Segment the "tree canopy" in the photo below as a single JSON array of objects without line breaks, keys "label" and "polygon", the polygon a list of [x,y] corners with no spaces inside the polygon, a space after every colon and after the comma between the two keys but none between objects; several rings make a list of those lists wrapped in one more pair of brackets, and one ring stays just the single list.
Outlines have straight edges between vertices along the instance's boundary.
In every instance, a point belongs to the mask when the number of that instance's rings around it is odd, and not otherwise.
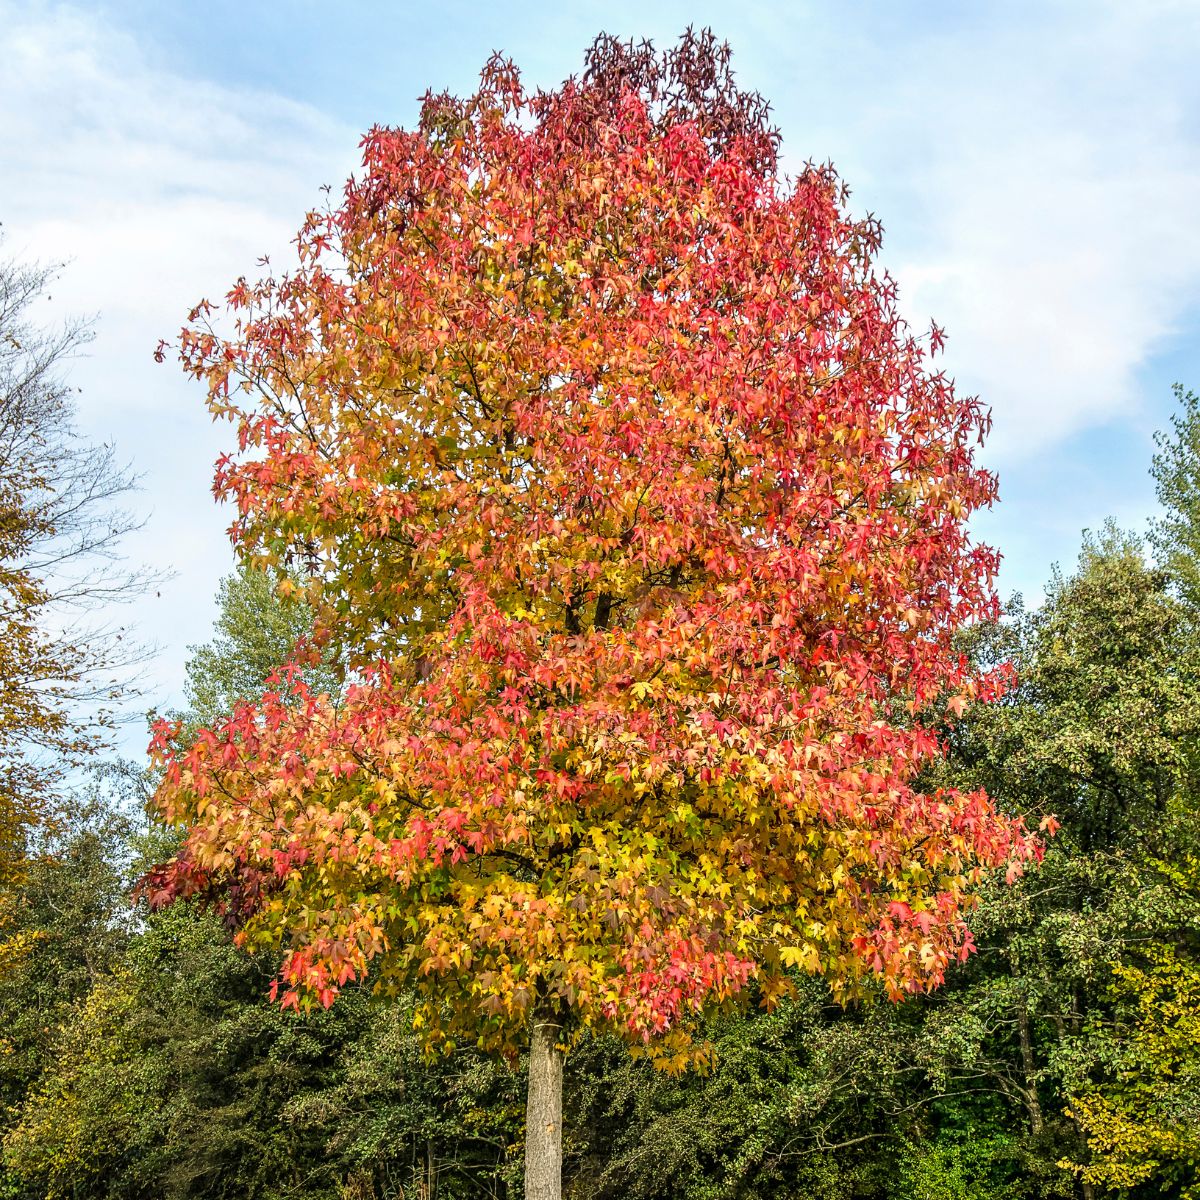
[{"label": "tree canopy", "polygon": [[970,947],[963,915],[981,868],[1018,864],[1035,850],[1020,823],[976,792],[920,791],[912,776],[939,748],[922,715],[939,698],[956,707],[998,688],[951,647],[956,628],[993,612],[993,551],[969,544],[965,520],[995,492],[971,451],[987,424],[980,406],[927,366],[931,347],[903,327],[891,282],[874,268],[878,227],[847,216],[833,170],[812,166],[786,181],[755,133],[711,127],[705,105],[662,104],[650,79],[593,73],[529,96],[512,64],[496,58],[471,98],[427,97],[417,130],[371,130],[362,168],[337,207],[311,214],[299,236],[299,270],[231,291],[234,333],[221,337],[202,304],[180,343],[184,366],[207,385],[213,412],[235,424],[239,449],[218,464],[217,493],[236,503],[235,544],[247,560],[304,569],[319,640],[333,642],[358,676],[340,706],[287,682],[178,751],[159,728],[160,810],[188,831],[176,881],[183,893],[255,873],[262,881],[241,935],[247,945],[284,943],[283,999],[331,998],[383,954],[386,972],[429,992],[428,1023],[501,1047],[520,1043],[535,1003],[641,1041],[677,1028],[690,1011],[741,992],[752,977],[769,999],[789,989],[789,967],[822,972],[842,996],[876,971],[895,995],[933,985]]}]

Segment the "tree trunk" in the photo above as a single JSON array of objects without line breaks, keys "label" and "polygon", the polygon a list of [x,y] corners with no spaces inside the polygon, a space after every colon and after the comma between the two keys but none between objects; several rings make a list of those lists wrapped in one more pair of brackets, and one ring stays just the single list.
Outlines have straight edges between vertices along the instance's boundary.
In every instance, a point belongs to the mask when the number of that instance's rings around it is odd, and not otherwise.
[{"label": "tree trunk", "polygon": [[561,1028],[561,1018],[546,1006],[534,1010],[532,1019],[527,1101],[525,1155],[525,1200],[560,1200],[562,1163],[562,1091],[563,1055],[557,1046]]},{"label": "tree trunk", "polygon": [[1025,1098],[1030,1120],[1031,1132],[1035,1138],[1041,1135],[1043,1128],[1043,1118],[1037,1089],[1036,1068],[1030,1025],[1031,1025],[1026,1001],[1022,998],[1017,1009],[1017,1023],[1025,1085]]},{"label": "tree trunk", "polygon": [[432,1140],[426,1140],[426,1169],[425,1200],[436,1200],[438,1167]]}]

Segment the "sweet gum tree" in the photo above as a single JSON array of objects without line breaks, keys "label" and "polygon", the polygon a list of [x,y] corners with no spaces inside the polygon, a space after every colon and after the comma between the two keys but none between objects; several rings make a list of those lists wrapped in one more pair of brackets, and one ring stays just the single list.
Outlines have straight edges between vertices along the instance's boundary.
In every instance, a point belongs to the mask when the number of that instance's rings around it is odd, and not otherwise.
[{"label": "sweet gum tree", "polygon": [[297,674],[193,740],[158,727],[159,811],[187,831],[182,853],[149,880],[152,896],[218,895],[247,947],[282,945],[281,1002],[331,1004],[339,987],[375,968],[384,987],[415,986],[432,1042],[468,1037],[501,1053],[531,1046],[526,1194],[559,1194],[561,1053],[577,1029],[611,1029],[678,1069],[696,1056],[685,1033],[691,1015],[754,990],[769,1005],[790,989],[789,971],[821,972],[841,998],[878,976],[893,997],[934,986],[972,944],[963,918],[980,872],[1035,855],[1034,838],[980,793],[921,792],[912,780],[940,746],[922,720],[934,705],[993,696],[1003,681],[974,674],[950,645],[956,628],[993,612],[994,551],[970,544],[966,518],[994,497],[994,480],[972,462],[987,416],[926,361],[940,334],[918,340],[898,317],[893,283],[873,266],[880,230],[846,214],[844,188],[828,166],[784,177],[762,99],[734,88],[724,47],[691,33],[668,55],[600,38],[581,77],[530,95],[510,62],[493,58],[471,97],[427,96],[416,131],[375,127],[364,139],[364,166],[337,203],[307,216],[294,273],[232,288],[225,333],[202,303],[181,337],[183,366],[207,386],[211,411],[236,426],[239,450],[218,462],[215,493],[237,505],[232,538],[246,561],[302,572],[320,643],[351,672],[344,699],[314,694]]}]

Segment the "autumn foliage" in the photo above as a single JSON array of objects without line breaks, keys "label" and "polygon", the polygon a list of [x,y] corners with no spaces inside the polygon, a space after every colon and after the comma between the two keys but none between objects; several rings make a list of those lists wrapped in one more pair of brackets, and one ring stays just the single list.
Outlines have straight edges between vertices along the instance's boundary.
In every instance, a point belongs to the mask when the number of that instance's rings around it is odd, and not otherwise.
[{"label": "autumn foliage", "polygon": [[790,971],[820,972],[843,998],[877,975],[895,996],[932,987],[972,946],[964,918],[982,870],[1019,866],[1038,850],[1032,836],[979,793],[919,790],[915,776],[940,751],[933,716],[994,696],[1004,680],[973,674],[951,643],[962,625],[994,614],[994,552],[968,540],[967,518],[994,497],[994,479],[972,461],[987,416],[929,363],[941,335],[918,337],[899,319],[893,282],[875,266],[879,227],[847,214],[844,188],[828,166],[782,175],[764,112],[730,89],[723,59],[693,42],[689,67],[599,42],[586,74],[549,93],[528,94],[511,63],[493,59],[471,98],[427,97],[416,130],[374,128],[363,141],[363,168],[337,203],[306,218],[294,273],[232,288],[223,332],[204,303],[182,335],[181,359],[238,439],[217,467],[215,494],[235,505],[234,544],[249,562],[301,572],[323,645],[348,668],[343,696],[313,695],[299,666],[266,695],[193,738],[156,728],[160,813],[187,831],[183,852],[149,879],[152,898],[219,896],[246,946],[284,946],[283,1003],[331,999],[376,962],[385,986],[415,985],[429,1029],[501,1049],[520,1043],[535,1004],[684,1058],[676,1037],[690,1014],[756,987],[768,1004],[788,991]]},{"label": "autumn foliage", "polygon": [[[91,339],[88,324],[72,321],[49,327],[37,319],[57,270],[0,256],[0,929],[8,916],[6,889],[18,881],[27,866],[30,838],[54,823],[62,804],[69,767],[83,765],[102,745],[116,705],[129,690],[128,668],[138,661],[138,653],[125,650],[119,633],[89,619],[98,609],[139,595],[150,577],[119,564],[119,542],[141,522],[119,507],[136,482],[108,446],[88,444],[75,426],[74,389],[64,378],[69,363]],[[0,970],[6,959],[0,944]]]}]

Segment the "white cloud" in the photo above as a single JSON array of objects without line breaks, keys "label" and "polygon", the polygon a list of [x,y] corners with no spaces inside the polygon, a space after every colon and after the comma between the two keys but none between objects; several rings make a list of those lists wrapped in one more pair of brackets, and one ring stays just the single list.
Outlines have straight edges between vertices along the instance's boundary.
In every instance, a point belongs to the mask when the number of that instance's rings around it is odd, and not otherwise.
[{"label": "white cloud", "polygon": [[997,6],[958,10],[954,29],[915,27],[892,40],[875,27],[824,31],[832,62],[848,65],[841,94],[829,88],[830,110],[816,115],[816,147],[797,109],[785,101],[790,145],[832,156],[856,191],[854,200],[881,213],[888,233],[883,256],[901,283],[904,306],[918,325],[933,316],[950,331],[948,365],[966,389],[979,392],[994,408],[996,423],[987,458],[1002,463],[1048,449],[1085,427],[1114,418],[1138,420],[1138,370],[1177,335],[1200,299],[1200,148],[1196,123],[1200,97],[1194,50],[1200,43],[1200,7],[1191,2],[1087,3]]},{"label": "white cloud", "polygon": [[[187,645],[208,638],[216,579],[231,563],[224,527],[230,518],[210,501],[212,462],[227,440],[226,430],[212,428],[199,390],[172,365],[156,366],[151,358],[159,337],[174,337],[191,306],[204,295],[218,297],[265,252],[283,259],[300,218],[319,200],[322,183],[339,185],[355,164],[357,136],[311,108],[260,91],[230,89],[161,71],[139,42],[84,11],[64,6],[15,7],[0,0],[0,28],[5,29],[4,64],[0,76],[0,160],[4,165],[0,207],[8,253],[44,261],[67,261],[46,316],[98,313],[96,342],[73,369],[83,427],[93,438],[111,440],[145,477],[142,501],[153,515],[129,547],[133,558],[179,572],[174,580],[126,614],[144,637],[164,646],[146,681],[157,702],[177,699]],[[134,732],[128,745],[136,751],[143,737]]]}]

